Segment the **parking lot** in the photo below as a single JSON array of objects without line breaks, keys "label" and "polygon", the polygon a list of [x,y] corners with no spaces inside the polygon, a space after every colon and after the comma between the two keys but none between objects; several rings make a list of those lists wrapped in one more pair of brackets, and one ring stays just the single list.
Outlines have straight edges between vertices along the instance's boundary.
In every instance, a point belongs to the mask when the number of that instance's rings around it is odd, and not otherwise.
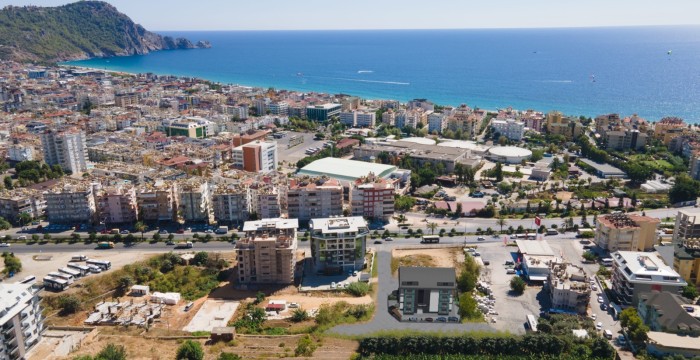
[{"label": "parking lot", "polygon": [[[314,140],[315,133],[303,133],[290,131],[282,138],[276,139],[278,146],[278,155],[280,163],[285,162],[288,164],[295,165],[297,161],[309,155],[304,152],[308,149],[314,147],[322,149],[325,140]],[[289,147],[289,141],[294,136],[302,136],[304,140],[301,144]]]}]

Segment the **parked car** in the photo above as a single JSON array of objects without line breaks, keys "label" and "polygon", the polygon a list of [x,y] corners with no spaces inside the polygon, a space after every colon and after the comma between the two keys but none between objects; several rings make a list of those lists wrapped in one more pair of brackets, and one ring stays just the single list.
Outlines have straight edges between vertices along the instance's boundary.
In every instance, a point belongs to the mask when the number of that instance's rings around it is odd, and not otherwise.
[{"label": "parked car", "polygon": [[184,234],[185,230],[183,229],[179,229],[175,232],[178,234]]},{"label": "parked car", "polygon": [[599,330],[601,330],[603,326],[602,322],[598,322],[596,325],[596,329]]},{"label": "parked car", "polygon": [[487,240],[483,237],[479,236],[478,238],[477,236],[477,241],[483,241]]},{"label": "parked car", "polygon": [[437,317],[436,320],[438,322],[447,322],[447,318],[445,317]]},{"label": "parked car", "polygon": [[293,303],[289,303],[288,307],[291,308],[299,308],[299,304],[297,303],[291,302]]},{"label": "parked car", "polygon": [[392,237],[388,237],[383,240],[387,241],[393,241],[393,238]]},{"label": "parked car", "polygon": [[452,317],[448,317],[448,321],[451,322],[459,322],[459,318],[458,317],[450,316]]},{"label": "parked car", "polygon": [[424,321],[428,322],[432,322],[435,320],[431,317],[427,317],[423,319]]},{"label": "parked car", "polygon": [[127,230],[121,230],[120,233],[122,235],[128,235],[130,232]]},{"label": "parked car", "polygon": [[596,320],[597,316],[597,314],[593,313],[594,314],[590,314],[592,315],[590,316],[592,320]]},{"label": "parked car", "polygon": [[602,295],[598,295],[597,299],[598,303],[602,303],[600,304],[604,303],[604,299]]},{"label": "parked car", "polygon": [[10,244],[6,243],[0,243],[0,247],[10,247]]},{"label": "parked car", "polygon": [[170,246],[175,245],[174,241],[170,240],[169,239],[166,243],[166,245]]},{"label": "parked car", "polygon": [[161,235],[167,235],[170,233],[167,230],[163,229],[164,230],[160,230],[159,233]]},{"label": "parked car", "polygon": [[415,317],[410,317],[409,316],[408,321],[412,322],[416,322],[419,320]]},{"label": "parked car", "polygon": [[378,240],[374,241],[374,244],[382,244],[382,241]]},{"label": "parked car", "polygon": [[352,276],[358,276],[358,272],[357,271],[353,271],[352,274]]},{"label": "parked car", "polygon": [[600,305],[601,310],[607,311],[607,305],[603,303],[601,304]]},{"label": "parked car", "polygon": [[516,274],[516,271],[513,269],[507,269],[507,274]]},{"label": "parked car", "polygon": [[505,260],[505,265],[514,265],[514,261],[508,260],[506,262]]}]

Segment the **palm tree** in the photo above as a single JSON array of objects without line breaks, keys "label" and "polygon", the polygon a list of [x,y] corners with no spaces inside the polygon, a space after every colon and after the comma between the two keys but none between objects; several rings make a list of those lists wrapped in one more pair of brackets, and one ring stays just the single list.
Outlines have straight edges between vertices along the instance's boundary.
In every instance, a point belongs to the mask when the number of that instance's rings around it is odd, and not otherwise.
[{"label": "palm tree", "polygon": [[394,217],[397,221],[400,224],[404,223],[407,219],[403,214],[399,214],[399,215]]},{"label": "palm tree", "polygon": [[433,222],[431,222],[427,224],[427,228],[431,230],[431,235],[433,235],[435,230],[438,226],[438,224]]},{"label": "palm tree", "polygon": [[136,231],[141,233],[141,239],[143,243],[144,237],[144,233],[147,229],[147,228],[146,224],[141,221],[135,223],[134,228]]},{"label": "palm tree", "polygon": [[508,224],[507,223],[507,222],[503,216],[502,216],[497,220],[496,224],[500,226],[500,233],[504,232],[503,231],[503,227]]}]

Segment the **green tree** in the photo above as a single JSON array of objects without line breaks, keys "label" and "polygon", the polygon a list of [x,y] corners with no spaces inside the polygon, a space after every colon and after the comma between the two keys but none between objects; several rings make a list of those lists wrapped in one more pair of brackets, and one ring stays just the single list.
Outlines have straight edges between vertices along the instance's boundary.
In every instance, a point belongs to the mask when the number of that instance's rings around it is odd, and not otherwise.
[{"label": "green tree", "polygon": [[122,295],[127,293],[135,283],[133,278],[129,275],[125,275],[120,277],[117,281],[117,292]]},{"label": "green tree", "polygon": [[135,223],[134,226],[135,231],[140,232],[141,234],[141,240],[143,243],[144,237],[144,233],[147,229],[147,227],[145,223],[141,221],[139,221]]},{"label": "green tree", "polygon": [[292,322],[301,322],[306,320],[309,319],[309,315],[307,311],[300,308],[298,308],[293,310],[290,318]]},{"label": "green tree", "polygon": [[472,291],[476,286],[477,281],[479,276],[480,270],[479,266],[471,255],[465,255],[465,260],[462,266],[462,269],[457,279],[457,284],[459,291],[464,293]]},{"label": "green tree", "polygon": [[308,334],[303,337],[299,339],[297,346],[295,350],[295,356],[311,357],[318,346],[316,344]]},{"label": "green tree", "polygon": [[466,292],[459,295],[458,309],[460,316],[464,319],[472,320],[483,319],[483,317],[477,306],[478,305],[476,301],[470,293]]},{"label": "green tree", "polygon": [[204,360],[204,351],[200,343],[192,340],[185,340],[178,348],[176,356],[176,360]]},{"label": "green tree", "polygon": [[74,295],[63,295],[58,298],[58,306],[60,309],[60,314],[64,316],[72,314],[78,312],[81,308],[81,303],[79,299]]},{"label": "green tree", "polygon": [[595,260],[597,257],[597,256],[594,252],[590,251],[585,251],[582,256],[585,260],[590,262]]},{"label": "green tree", "polygon": [[22,269],[22,264],[20,260],[13,253],[5,252],[1,255],[4,259],[4,264],[5,268],[3,270],[3,274],[8,274],[12,273],[15,274],[19,273]]},{"label": "green tree", "polygon": [[682,296],[683,296],[689,299],[693,300],[698,297],[698,292],[697,288],[693,285],[686,285],[682,290]]},{"label": "green tree", "polygon": [[500,226],[500,233],[503,233],[503,227],[507,225],[507,222],[503,216],[500,216],[496,223],[496,224]]},{"label": "green tree", "polygon": [[1,217],[0,218],[0,230],[7,230],[11,228],[11,224],[5,219]]},{"label": "green tree", "polygon": [[493,174],[492,177],[494,177],[497,182],[499,182],[503,181],[503,175],[502,164],[499,162],[498,162],[493,170]]},{"label": "green tree", "polygon": [[671,204],[675,204],[679,202],[694,200],[700,195],[700,182],[694,180],[685,174],[681,174],[676,177],[676,181],[674,185],[669,192],[669,200]]},{"label": "green tree", "polygon": [[354,282],[352,283],[345,289],[347,293],[348,293],[356,297],[360,297],[364,296],[369,292],[370,288],[369,284],[364,282],[360,282],[358,281],[359,282]]},{"label": "green tree", "polygon": [[625,309],[620,313],[619,318],[621,327],[626,331],[631,341],[637,344],[641,344],[647,340],[647,335],[649,328],[644,324],[635,307],[632,307]]},{"label": "green tree", "polygon": [[12,177],[6,176],[3,180],[5,188],[9,190],[12,190],[13,188],[13,182],[11,178]]},{"label": "green tree", "polygon": [[526,288],[526,284],[524,280],[520,277],[516,276],[511,279],[510,283],[510,287],[512,291],[516,294],[522,294]]},{"label": "green tree", "polygon": [[201,251],[196,253],[192,261],[192,265],[198,266],[202,266],[206,264],[208,260],[208,253],[204,251]]},{"label": "green tree", "polygon": [[109,342],[97,355],[95,360],[126,360],[127,356],[125,347],[121,345],[115,345]]},{"label": "green tree", "polygon": [[438,224],[433,222],[429,222],[426,226],[427,226],[427,228],[431,230],[431,235],[434,235],[435,228],[436,230],[438,226]]}]

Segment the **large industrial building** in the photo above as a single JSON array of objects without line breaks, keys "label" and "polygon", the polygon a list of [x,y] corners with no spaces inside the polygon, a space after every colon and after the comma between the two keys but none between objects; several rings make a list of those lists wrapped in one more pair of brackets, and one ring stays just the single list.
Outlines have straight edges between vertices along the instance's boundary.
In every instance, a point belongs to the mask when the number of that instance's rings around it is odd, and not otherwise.
[{"label": "large industrial building", "polygon": [[388,178],[399,169],[395,166],[373,163],[329,157],[317,160],[307,165],[298,171],[298,175],[307,175],[313,177],[325,176],[347,182],[353,182],[360,178],[368,176],[371,173],[380,178]]}]

